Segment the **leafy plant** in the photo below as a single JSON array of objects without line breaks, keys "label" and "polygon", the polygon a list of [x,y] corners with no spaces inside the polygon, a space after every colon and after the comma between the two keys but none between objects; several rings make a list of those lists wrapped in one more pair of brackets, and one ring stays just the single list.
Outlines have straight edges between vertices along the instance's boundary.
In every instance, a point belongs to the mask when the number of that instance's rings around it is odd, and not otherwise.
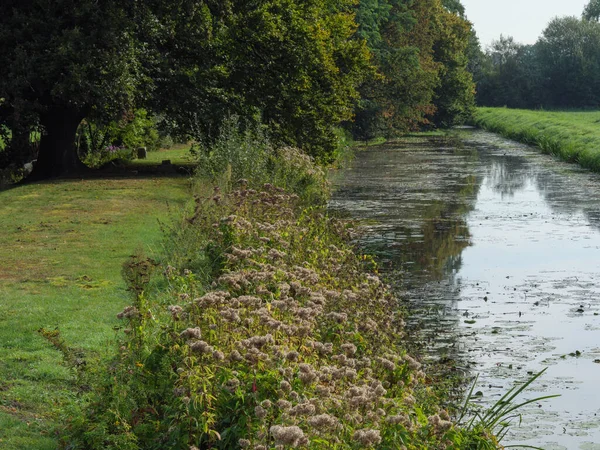
[{"label": "leafy plant", "polygon": [[[457,420],[458,423],[464,423],[464,430],[469,437],[465,449],[497,449],[487,441],[478,439],[481,435],[494,436],[494,443],[500,443],[508,432],[514,420],[518,420],[520,426],[522,418],[519,410],[530,404],[557,397],[561,395],[549,395],[518,402],[516,400],[533,382],[543,375],[547,367],[520,385],[516,385],[503,395],[494,405],[483,411],[475,411],[470,419],[465,422],[465,417],[469,413],[471,401],[474,397],[473,393],[477,380],[477,376],[466,398],[463,407]],[[519,444],[515,445],[503,446],[503,448],[530,448],[543,450],[537,447]]]}]

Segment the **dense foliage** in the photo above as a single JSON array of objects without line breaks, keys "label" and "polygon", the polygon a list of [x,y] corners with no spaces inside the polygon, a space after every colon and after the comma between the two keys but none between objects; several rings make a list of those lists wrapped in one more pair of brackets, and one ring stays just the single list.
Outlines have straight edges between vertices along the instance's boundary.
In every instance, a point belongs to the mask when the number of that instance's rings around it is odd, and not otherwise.
[{"label": "dense foliage", "polygon": [[225,119],[237,114],[241,125],[251,127],[263,123],[273,143],[295,146],[327,162],[336,151],[336,128],[343,122],[350,123],[359,137],[412,129],[428,124],[449,125],[467,115],[472,102],[472,84],[464,56],[471,26],[461,17],[463,9],[458,0],[370,0],[357,3],[352,0],[282,0],[226,1],[200,0],[128,2],[83,0],[79,1],[6,0],[0,3],[0,130],[12,130],[4,139],[20,151],[27,151],[31,132],[41,132],[37,170],[39,176],[55,175],[80,169],[75,142],[78,126],[84,121],[105,127],[113,123],[125,123],[140,107],[162,118],[166,131],[209,143],[215,140]]},{"label": "dense foliage", "polygon": [[461,16],[465,8],[457,1],[424,0],[415,2],[403,0],[372,0],[360,2],[357,10],[358,34],[366,40],[372,53],[377,72],[361,86],[361,96],[352,128],[356,137],[366,139],[381,135],[390,135],[431,125],[449,126],[459,122],[469,116],[474,102],[474,89],[471,75],[467,68],[467,51],[471,30],[470,24]]},{"label": "dense foliage", "polygon": [[481,66],[474,71],[478,90],[477,99],[479,104],[487,106],[505,106],[517,108],[579,108],[600,106],[600,24],[597,19],[600,14],[600,7],[598,1],[592,1],[585,8],[581,19],[574,17],[555,18],[548,25],[535,45],[523,45],[516,42],[510,37],[500,37],[486,53]]}]

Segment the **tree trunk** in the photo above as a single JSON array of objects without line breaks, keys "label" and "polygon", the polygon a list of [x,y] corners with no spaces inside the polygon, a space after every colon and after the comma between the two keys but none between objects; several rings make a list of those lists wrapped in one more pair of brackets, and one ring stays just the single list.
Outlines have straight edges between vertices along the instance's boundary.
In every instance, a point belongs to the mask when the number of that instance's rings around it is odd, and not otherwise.
[{"label": "tree trunk", "polygon": [[76,110],[60,107],[53,107],[40,116],[40,122],[44,130],[41,137],[38,159],[28,180],[36,180],[67,175],[74,175],[86,172],[90,170],[79,160],[75,141],[77,129],[84,116]]}]

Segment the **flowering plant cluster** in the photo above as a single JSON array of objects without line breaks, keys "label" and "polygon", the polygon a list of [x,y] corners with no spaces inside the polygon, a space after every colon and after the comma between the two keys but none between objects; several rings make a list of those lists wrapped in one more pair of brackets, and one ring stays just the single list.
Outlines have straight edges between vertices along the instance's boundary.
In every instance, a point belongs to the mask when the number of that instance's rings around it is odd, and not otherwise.
[{"label": "flowering plant cluster", "polygon": [[104,151],[108,153],[115,153],[121,150],[125,149],[125,147],[124,146],[120,146],[110,145],[105,148]]},{"label": "flowering plant cluster", "polygon": [[204,253],[205,269],[184,267],[193,255],[179,258],[180,266],[166,265],[154,277],[159,289],[152,289],[154,263],[135,260],[125,267],[135,300],[117,315],[125,323],[118,354],[91,383],[92,391],[80,415],[68,423],[68,448],[103,449],[293,449],[432,449],[459,448],[460,434],[433,394],[420,363],[403,350],[404,326],[396,300],[374,271],[373,260],[357,255],[348,244],[349,228],[342,222],[329,218],[321,207],[305,207],[300,197],[270,183],[253,189],[248,181],[240,179],[235,190],[223,192],[217,187],[211,194],[197,197],[194,211],[182,221],[182,236],[194,237],[203,243],[186,249]]}]

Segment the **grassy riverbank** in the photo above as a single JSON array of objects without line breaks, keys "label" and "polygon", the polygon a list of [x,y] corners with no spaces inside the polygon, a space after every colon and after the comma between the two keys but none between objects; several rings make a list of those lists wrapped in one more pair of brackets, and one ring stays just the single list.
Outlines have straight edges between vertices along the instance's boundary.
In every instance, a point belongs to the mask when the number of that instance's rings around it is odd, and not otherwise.
[{"label": "grassy riverbank", "polygon": [[[0,449],[136,449],[273,448],[348,449],[389,447],[398,448],[497,448],[485,427],[476,424],[464,430],[450,420],[451,409],[421,365],[406,350],[403,324],[395,299],[376,275],[376,267],[371,258],[357,254],[348,243],[348,225],[328,217],[325,208],[328,190],[323,171],[293,148],[274,152],[260,138],[230,134],[203,159],[191,193],[184,178],[69,181],[21,186],[2,193],[3,259],[7,262],[0,273],[2,292],[0,380]],[[188,208],[162,234],[155,219],[169,215],[165,203],[180,204],[188,198]],[[118,276],[121,269],[130,292]]]},{"label": "grassy riverbank", "polygon": [[577,163],[586,168],[600,172],[600,111],[539,111],[502,108],[478,108],[473,119],[475,125],[490,131],[498,133],[508,138],[539,147],[545,153],[551,154],[569,162]]},{"label": "grassy riverbank", "polygon": [[0,192],[0,300],[0,448],[4,450],[37,449],[53,449],[58,446],[54,431],[60,411],[73,400],[72,373],[61,364],[62,358],[36,331],[41,328],[59,329],[69,342],[93,354],[111,347],[114,339],[115,314],[129,299],[121,273],[122,263],[138,248],[153,253],[161,251],[162,235],[158,220],[169,221],[169,206],[176,212],[189,198],[189,181],[182,177],[135,178],[64,180],[18,186]]}]

